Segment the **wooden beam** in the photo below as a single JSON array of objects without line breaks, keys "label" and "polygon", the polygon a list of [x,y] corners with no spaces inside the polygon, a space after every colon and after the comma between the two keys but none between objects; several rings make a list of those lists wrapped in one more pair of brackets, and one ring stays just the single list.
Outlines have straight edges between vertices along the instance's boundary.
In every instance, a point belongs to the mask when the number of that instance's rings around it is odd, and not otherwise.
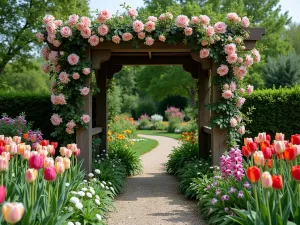
[{"label": "wooden beam", "polygon": [[98,134],[102,133],[103,128],[101,127],[96,127],[92,128],[92,134],[93,136]]},{"label": "wooden beam", "polygon": [[149,59],[152,59],[152,55],[150,50],[148,53],[149,55]]},{"label": "wooden beam", "polygon": [[108,49],[102,50],[96,49],[92,49],[91,51],[92,67],[95,70],[99,70],[101,65],[101,64],[109,59],[111,55],[111,51]]},{"label": "wooden beam", "polygon": [[[218,125],[212,128],[211,144],[212,148],[212,160],[214,165],[219,165],[220,161],[220,157],[221,157],[223,152],[227,151],[226,140],[226,130],[224,129],[220,129]],[[217,84],[211,84],[212,89],[212,93],[211,100],[213,104],[222,98]],[[218,76],[217,71],[217,69],[219,65],[215,63],[213,63],[211,72],[212,78],[216,76]],[[214,116],[216,112],[211,112],[212,116]]]},{"label": "wooden beam", "polygon": [[194,58],[192,59],[200,63],[201,63],[203,70],[207,70],[212,68],[212,59],[207,59],[209,58],[204,59],[201,59],[200,56],[199,52],[191,51],[190,53],[192,58]]},{"label": "wooden beam", "polygon": [[120,65],[112,65],[106,64],[107,68],[107,79],[112,79],[114,75],[115,74],[122,70],[122,67],[124,66]]},{"label": "wooden beam", "polygon": [[211,135],[212,131],[211,133],[212,130],[211,127],[205,126],[204,125],[203,130],[204,132],[210,135]]},{"label": "wooden beam", "polygon": [[183,69],[187,72],[189,72],[193,78],[198,80],[198,78],[200,75],[198,69],[199,65],[201,68],[201,64],[200,66],[198,62],[197,64],[185,64],[183,65]]}]

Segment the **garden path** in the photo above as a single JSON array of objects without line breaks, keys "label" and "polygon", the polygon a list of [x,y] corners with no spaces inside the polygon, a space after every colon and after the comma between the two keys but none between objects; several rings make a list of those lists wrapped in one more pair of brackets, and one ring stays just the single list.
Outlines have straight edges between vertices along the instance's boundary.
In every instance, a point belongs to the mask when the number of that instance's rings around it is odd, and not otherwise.
[{"label": "garden path", "polygon": [[167,161],[167,157],[171,152],[174,147],[178,146],[178,141],[171,138],[158,136],[140,135],[139,136],[156,140],[160,143],[155,149],[141,156],[144,167],[144,173],[140,175],[128,178],[125,184],[124,193],[120,194],[117,198],[114,205],[116,209],[108,215],[108,225],[172,225],[203,225],[205,224],[196,213],[196,202],[187,200],[184,197],[180,192],[178,186],[178,182],[175,177],[167,174],[164,165]]}]

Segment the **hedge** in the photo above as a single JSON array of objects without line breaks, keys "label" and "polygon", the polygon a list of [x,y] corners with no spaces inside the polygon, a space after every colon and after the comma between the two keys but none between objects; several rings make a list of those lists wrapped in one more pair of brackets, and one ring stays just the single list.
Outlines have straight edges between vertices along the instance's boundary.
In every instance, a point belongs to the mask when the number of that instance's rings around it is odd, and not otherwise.
[{"label": "hedge", "polygon": [[247,129],[251,132],[251,136],[255,136],[260,132],[266,132],[274,137],[276,132],[281,132],[285,134],[286,138],[288,138],[293,134],[300,133],[300,86],[296,86],[292,88],[269,89],[253,91],[255,92],[251,95],[246,97],[246,101],[242,109],[243,113],[246,113],[250,107],[254,106],[255,108],[253,111],[251,116],[249,118],[253,122],[247,125]]}]

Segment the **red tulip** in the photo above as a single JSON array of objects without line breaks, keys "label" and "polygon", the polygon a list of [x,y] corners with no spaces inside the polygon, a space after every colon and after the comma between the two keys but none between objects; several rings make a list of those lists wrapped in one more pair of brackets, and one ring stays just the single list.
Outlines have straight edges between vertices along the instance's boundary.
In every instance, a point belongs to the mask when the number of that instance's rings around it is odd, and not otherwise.
[{"label": "red tulip", "polygon": [[49,140],[41,140],[40,143],[40,145],[44,146],[48,146],[49,144]]},{"label": "red tulip", "polygon": [[80,154],[80,149],[78,147],[77,150],[73,152],[74,157],[75,156],[79,156]]},{"label": "red tulip", "polygon": [[49,167],[48,167],[44,169],[44,179],[48,181],[52,181],[56,179],[56,168],[53,166]]},{"label": "red tulip", "polygon": [[273,163],[272,159],[268,159],[267,161],[268,165],[268,168],[272,168],[273,164]]},{"label": "red tulip", "polygon": [[251,153],[256,151],[257,149],[257,144],[254,142],[249,142],[248,144],[247,142],[247,147],[248,149]]},{"label": "red tulip", "polygon": [[58,146],[58,142],[51,142],[51,144],[54,148],[55,150]]},{"label": "red tulip", "polygon": [[0,146],[0,154],[1,156],[2,152],[5,152],[5,147],[4,146]]},{"label": "red tulip", "polygon": [[293,135],[291,137],[291,141],[293,145],[300,145],[300,135],[298,134]]},{"label": "red tulip", "polygon": [[242,152],[245,157],[249,157],[251,154],[252,153],[248,150],[247,146],[242,146]]},{"label": "red tulip", "polygon": [[261,150],[265,148],[270,146],[270,145],[269,141],[265,141],[260,143],[260,148]]},{"label": "red tulip", "polygon": [[274,155],[277,153],[273,145],[270,145],[269,149],[270,148],[273,156]]},{"label": "red tulip", "polygon": [[272,178],[273,183],[272,185],[273,189],[280,190],[278,189],[282,189],[283,185],[282,176],[280,175],[273,175]]},{"label": "red tulip", "polygon": [[0,186],[0,204],[3,203],[6,197],[6,190],[5,186]]},{"label": "red tulip", "polygon": [[266,140],[270,142],[271,138],[271,137],[268,133],[266,136]]},{"label": "red tulip", "polygon": [[288,161],[291,161],[295,159],[296,155],[296,150],[293,146],[291,147],[286,148],[286,149],[283,154],[285,159]]},{"label": "red tulip", "polygon": [[292,172],[292,176],[296,181],[300,181],[300,165],[296,165],[298,166],[293,166],[292,169],[291,174]]},{"label": "red tulip", "polygon": [[1,147],[5,147],[6,143],[5,140],[0,140],[0,145]]},{"label": "red tulip", "polygon": [[44,162],[44,156],[42,155],[32,155],[29,159],[29,167],[32,168],[39,170],[39,169],[43,168]]},{"label": "red tulip", "polygon": [[246,172],[248,179],[253,183],[257,182],[259,180],[260,176],[260,169],[258,167],[254,166],[250,167],[249,167]]},{"label": "red tulip", "polygon": [[268,147],[266,147],[262,149],[263,154],[265,159],[270,159],[272,156],[272,152],[270,148]]}]

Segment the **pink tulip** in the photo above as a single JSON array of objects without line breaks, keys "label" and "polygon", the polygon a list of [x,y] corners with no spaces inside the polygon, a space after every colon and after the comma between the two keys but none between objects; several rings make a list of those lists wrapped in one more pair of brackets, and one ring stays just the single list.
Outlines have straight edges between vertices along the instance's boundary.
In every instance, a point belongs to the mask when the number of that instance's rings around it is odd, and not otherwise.
[{"label": "pink tulip", "polygon": [[50,167],[45,168],[44,173],[44,179],[47,181],[52,181],[56,179],[56,168],[54,166],[50,166]]},{"label": "pink tulip", "polygon": [[58,162],[56,164],[55,162],[56,173],[60,175],[60,174],[64,173],[65,169],[65,167],[64,163]]},{"label": "pink tulip", "polygon": [[267,171],[266,171],[262,173],[262,185],[264,188],[268,188],[272,187],[272,178],[271,174]]},{"label": "pink tulip", "polygon": [[29,159],[29,167],[32,168],[39,170],[39,169],[43,168],[44,162],[44,156],[42,155],[32,155]]},{"label": "pink tulip", "polygon": [[2,156],[0,156],[0,172],[3,172],[8,170],[8,159],[6,157]]},{"label": "pink tulip", "polygon": [[22,203],[12,202],[14,203],[5,203],[2,208],[2,213],[5,221],[10,224],[15,224],[21,220],[23,216],[24,212],[24,207]]},{"label": "pink tulip", "polygon": [[0,186],[0,204],[3,203],[6,197],[6,190],[5,186]]},{"label": "pink tulip", "polygon": [[36,169],[28,169],[25,174],[25,179],[28,183],[32,183],[36,180],[38,173]]}]

